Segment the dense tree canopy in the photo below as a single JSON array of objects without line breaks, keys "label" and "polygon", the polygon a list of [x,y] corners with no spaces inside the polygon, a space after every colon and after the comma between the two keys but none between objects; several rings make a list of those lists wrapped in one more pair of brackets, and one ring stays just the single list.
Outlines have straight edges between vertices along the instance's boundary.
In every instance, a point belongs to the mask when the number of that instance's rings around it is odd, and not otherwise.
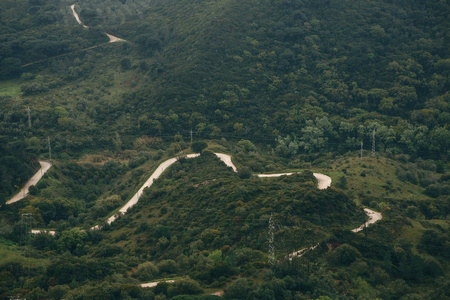
[{"label": "dense tree canopy", "polygon": [[[448,5],[445,1],[369,0],[199,0],[195,1],[89,0],[3,0],[0,10],[0,256],[0,297],[15,295],[32,299],[125,298],[162,299],[214,299],[202,288],[224,290],[225,299],[316,299],[320,297],[362,299],[442,299],[449,297],[448,250],[449,177],[450,123]],[[185,152],[203,152],[199,159],[180,159],[144,193],[138,204],[111,224],[102,223],[131,197],[161,161]],[[49,158],[51,152],[53,167],[31,191],[29,197],[13,205],[3,205],[38,168],[37,158]],[[383,212],[383,219],[360,234],[349,232],[366,218],[355,203]],[[276,263],[268,264],[268,220],[275,221]],[[205,148],[232,154],[239,171],[235,174]],[[333,176],[332,188],[321,191],[310,169]],[[149,289],[138,286],[138,282],[179,276],[184,278]],[[267,180],[252,175],[261,172],[296,171],[303,173]],[[56,235],[38,234],[32,238],[27,234],[30,226],[55,229]],[[287,260],[289,252],[316,246],[298,259]],[[109,43],[106,33],[124,40]],[[97,224],[103,225],[102,230],[83,230]],[[76,21],[71,5],[84,25]],[[24,216],[32,215],[32,225]]]}]

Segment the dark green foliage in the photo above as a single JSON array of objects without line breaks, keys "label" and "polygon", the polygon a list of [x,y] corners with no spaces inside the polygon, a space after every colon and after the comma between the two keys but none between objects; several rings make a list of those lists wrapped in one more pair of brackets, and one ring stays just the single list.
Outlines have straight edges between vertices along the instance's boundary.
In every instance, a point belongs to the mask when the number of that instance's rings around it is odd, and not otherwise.
[{"label": "dark green foliage", "polygon": [[46,273],[49,279],[49,280],[57,282],[57,284],[69,284],[74,281],[77,282],[83,282],[89,280],[97,280],[103,278],[107,275],[111,273],[111,265],[106,262],[93,259],[79,258],[65,258],[64,260],[60,260],[56,261],[48,266]]},{"label": "dark green foliage", "polygon": [[159,282],[154,289],[154,293],[157,294],[155,295],[162,294],[167,296],[167,291],[170,284],[166,282]]},{"label": "dark green foliage", "polygon": [[241,278],[234,281],[229,285],[227,287],[225,290],[224,297],[226,299],[246,299],[250,289],[248,282],[246,279]]},{"label": "dark green foliage", "polygon": [[[197,282],[189,278],[185,278],[183,279],[178,280],[174,283],[169,285],[167,292],[169,297],[173,297],[177,295],[197,295],[203,292],[203,290]],[[185,298],[180,298],[183,299]]]},{"label": "dark green foliage", "polygon": [[9,198],[13,196],[13,193],[18,191],[21,186],[29,180],[35,171],[37,171],[40,165],[30,154],[24,151],[24,144],[20,142],[8,143],[8,139],[4,137],[0,137],[0,205],[4,203]]},{"label": "dark green foliage", "polygon": [[348,188],[347,185],[347,180],[346,175],[345,177],[344,175],[340,177],[338,183],[337,182],[337,187],[342,189],[346,189]]},{"label": "dark green foliage", "polygon": [[[279,178],[263,179],[255,178],[243,181],[233,172],[224,166],[216,156],[201,156],[197,158],[181,160],[164,174],[144,196],[137,205],[149,203],[161,210],[166,207],[172,207],[164,217],[164,226],[159,225],[155,226],[152,242],[154,246],[162,236],[170,240],[173,236],[177,236],[177,242],[194,247],[210,249],[218,249],[230,243],[229,239],[238,244],[242,243],[257,249],[264,249],[265,237],[269,214],[273,211],[278,219],[288,226],[300,226],[299,218],[316,225],[329,226],[336,222],[343,226],[356,216],[356,206],[345,195],[334,190],[317,191],[315,180],[310,172]],[[244,264],[247,259],[255,264],[265,264],[263,257],[253,259],[249,253],[241,255],[237,251],[234,256],[238,264]],[[198,274],[194,278],[206,278],[206,274],[217,277],[213,272],[224,272],[233,273],[234,271],[226,268],[221,269],[216,265],[217,269],[201,270],[202,275]],[[201,226],[209,229],[196,233],[195,228]],[[250,231],[254,237],[251,242],[246,240]],[[155,246],[151,253],[158,254]],[[184,199],[183,204],[179,203],[180,196]],[[289,236],[289,230],[282,233]],[[170,245],[166,252],[174,247]],[[295,243],[294,238],[289,238]]]},{"label": "dark green foliage", "polygon": [[173,297],[170,299],[179,300],[195,300],[200,299],[200,298],[196,296],[183,295],[179,295],[174,297]]},{"label": "dark green foliage", "polygon": [[31,242],[34,248],[41,250],[48,251],[57,249],[56,248],[56,243],[55,238],[51,235],[43,233],[42,234],[38,234],[34,236]]},{"label": "dark green foliage", "polygon": [[0,79],[13,77],[17,77],[22,73],[21,64],[22,66],[22,61],[18,58],[12,57],[8,57],[3,59],[0,63],[0,67],[2,71]]},{"label": "dark green foliage", "polygon": [[[236,276],[247,283],[235,282],[225,287],[225,298],[260,299],[346,298],[374,299],[445,299],[448,295],[448,234],[437,225],[448,219],[449,179],[435,177],[434,171],[445,173],[450,146],[449,109],[448,6],[445,1],[331,1],[327,0],[283,1],[124,1],[77,1],[75,8],[88,29],[77,24],[66,1],[48,0],[3,0],[0,10],[0,79],[21,78],[1,83],[0,131],[3,135],[0,157],[0,205],[18,189],[38,167],[29,157],[46,153],[46,140],[49,135],[56,164],[46,180],[31,189],[31,199],[1,209],[1,222],[16,222],[25,209],[33,210],[41,225],[56,226],[59,236],[38,235],[31,241],[33,262],[0,264],[0,298],[16,294],[29,298],[146,298],[180,296],[189,288],[161,284],[152,291],[143,291],[129,275],[147,261],[161,268],[161,274],[188,275],[206,285],[222,288]],[[398,179],[421,186],[430,199],[375,199],[362,195],[359,199],[366,205],[374,203],[383,211],[383,220],[357,235],[348,230],[363,220],[351,198],[336,190],[317,191],[313,175],[308,172],[287,178],[265,179],[251,178],[251,172],[270,172],[283,165],[298,169],[309,164],[327,166],[327,161],[336,154],[358,150],[362,141],[367,151],[375,130],[377,153],[405,154],[405,167],[397,170]],[[235,174],[202,147],[190,149],[203,155],[197,160],[182,160],[163,175],[130,212],[100,232],[70,232],[74,226],[93,223],[123,203],[143,179],[146,157],[127,157],[129,149],[140,151],[162,150],[152,154],[155,161],[186,150],[191,128],[197,139],[210,140],[211,149],[221,143],[238,154],[239,174]],[[111,161],[101,167],[71,163],[71,159],[102,150],[117,154],[117,159],[129,161],[128,166]],[[276,221],[277,264],[267,275],[267,224],[271,215]],[[325,244],[291,262],[282,261],[290,251],[316,244],[329,238],[341,246],[328,254]],[[19,244],[25,224],[2,224],[4,236]],[[412,230],[417,234],[417,223],[426,228],[417,248],[399,238]],[[128,42],[107,44],[106,32],[125,38]],[[345,190],[351,169],[335,185]],[[27,127],[26,107],[32,108],[32,128]],[[371,173],[367,170],[357,173],[369,181]],[[43,258],[46,271],[35,266]],[[27,268],[31,269],[29,278],[22,277]],[[265,159],[267,153],[273,153],[270,163]],[[16,250],[28,253],[22,244]],[[347,191],[351,197],[360,191]]]},{"label": "dark green foliage", "polygon": [[87,233],[84,231],[82,231],[78,228],[71,228],[73,229],[63,231],[60,238],[58,239],[57,246],[59,251],[62,252],[69,251],[74,254],[80,256],[84,254],[84,247],[87,237]]},{"label": "dark green foliage", "polygon": [[248,179],[252,176],[252,172],[251,172],[250,168],[246,167],[243,167],[239,169],[238,174],[241,179]]},{"label": "dark green foliage", "polygon": [[450,253],[450,242],[448,236],[439,232],[435,230],[426,230],[423,234],[420,243],[420,247],[424,250],[430,254],[439,256],[448,257],[450,256],[449,251]]},{"label": "dark green foliage", "polygon": [[191,147],[192,151],[196,153],[200,153],[205,149],[208,147],[207,143],[203,141],[194,141],[191,145]]},{"label": "dark green foliage", "polygon": [[129,58],[124,58],[122,59],[121,59],[120,63],[122,70],[126,71],[127,70],[131,69],[131,62]]},{"label": "dark green foliage", "polygon": [[162,237],[170,238],[171,236],[171,231],[170,227],[165,226],[161,225],[158,225],[155,229],[154,234],[153,232],[154,237],[158,239]]},{"label": "dark green foliage", "polygon": [[119,254],[123,252],[123,249],[117,246],[112,245],[104,245],[95,250],[95,251],[93,254],[94,257],[111,257]]},{"label": "dark green foliage", "polygon": [[352,263],[356,260],[362,257],[361,253],[354,247],[350,245],[346,244],[343,244],[331,253],[329,258],[331,263],[337,265],[341,264],[342,265],[348,265]]}]

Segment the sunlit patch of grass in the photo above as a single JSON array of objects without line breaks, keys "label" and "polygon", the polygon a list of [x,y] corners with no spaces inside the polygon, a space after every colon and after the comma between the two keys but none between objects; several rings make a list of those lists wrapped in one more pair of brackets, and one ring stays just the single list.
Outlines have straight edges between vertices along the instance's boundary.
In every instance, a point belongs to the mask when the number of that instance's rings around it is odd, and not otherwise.
[{"label": "sunlit patch of grass", "polygon": [[6,81],[0,81],[0,96],[18,96],[22,94],[19,81],[13,80],[8,80]]},{"label": "sunlit patch of grass", "polygon": [[328,170],[323,170],[323,172],[329,175],[332,179],[332,186],[337,187],[341,177],[345,176],[347,180],[347,187],[346,192],[350,194],[356,199],[363,195],[378,198],[413,199],[429,199],[423,194],[424,188],[414,184],[400,180],[396,174],[396,169],[402,166],[400,162],[383,157],[364,157],[363,160],[356,156],[352,157],[346,156],[340,158],[333,162]]},{"label": "sunlit patch of grass", "polygon": [[12,251],[8,248],[1,246],[0,247],[0,267],[1,267],[10,263],[17,262],[20,260],[20,256],[16,253]]},{"label": "sunlit patch of grass", "polygon": [[413,247],[412,246],[413,251],[417,252],[416,248],[419,243],[422,236],[424,230],[425,230],[420,222],[415,220],[409,219],[411,226],[404,226],[402,229],[401,236],[400,234],[399,240],[403,240],[409,242]]},{"label": "sunlit patch of grass", "polygon": [[442,227],[446,230],[448,230],[450,226],[450,220],[429,220],[428,222],[433,224],[438,225]]},{"label": "sunlit patch of grass", "polygon": [[48,261],[44,259],[30,258],[23,250],[16,246],[11,241],[1,238],[0,239],[0,267],[12,263],[26,264],[33,268],[47,265]]}]

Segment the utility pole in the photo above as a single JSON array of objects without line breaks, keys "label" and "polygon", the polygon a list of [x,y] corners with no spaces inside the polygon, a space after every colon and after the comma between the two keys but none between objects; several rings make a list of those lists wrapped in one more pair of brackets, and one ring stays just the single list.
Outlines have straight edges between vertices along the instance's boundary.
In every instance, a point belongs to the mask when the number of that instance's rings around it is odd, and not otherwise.
[{"label": "utility pole", "polygon": [[364,221],[363,226],[364,224],[363,231],[365,236],[367,239],[367,223],[365,219],[366,215],[365,211],[363,210],[365,209],[362,209],[363,217],[363,223]]},{"label": "utility pole", "polygon": [[190,141],[192,145],[193,139],[193,132],[191,128],[190,133]]},{"label": "utility pole", "polygon": [[50,161],[52,159],[51,154],[51,148],[50,139],[48,135],[48,141],[49,155],[49,156]]},{"label": "utility pole", "polygon": [[363,154],[363,141],[361,141],[361,146],[360,155],[360,159],[362,162]]},{"label": "utility pole", "polygon": [[376,144],[375,140],[375,136],[376,132],[374,128],[372,136],[372,156],[375,156],[375,144],[376,146],[375,142]]},{"label": "utility pole", "polygon": [[[24,213],[21,215],[22,219],[22,229],[23,229],[21,238],[22,240],[22,246],[25,247],[25,257],[29,259],[30,259],[31,236],[32,232],[31,227],[32,229],[32,222],[33,218],[32,213]],[[27,268],[27,273],[26,275],[28,279],[29,277],[29,263],[28,261]],[[22,274],[22,280],[24,280],[23,276],[26,274]]]},{"label": "utility pole", "polygon": [[273,216],[272,213],[269,219],[269,224],[268,241],[269,247],[268,256],[268,260],[269,264],[273,266],[275,264],[276,260],[275,261],[274,233],[275,227],[273,219]]},{"label": "utility pole", "polygon": [[25,237],[29,235],[28,234],[29,231],[31,236],[31,229],[32,213],[24,213],[20,216],[22,216],[22,222],[25,228],[24,227],[25,231],[23,237],[22,235],[23,241],[23,245],[29,241],[30,240]]},{"label": "utility pole", "polygon": [[32,127],[31,120],[31,110],[28,106],[27,110],[28,120],[28,125],[30,129]]}]

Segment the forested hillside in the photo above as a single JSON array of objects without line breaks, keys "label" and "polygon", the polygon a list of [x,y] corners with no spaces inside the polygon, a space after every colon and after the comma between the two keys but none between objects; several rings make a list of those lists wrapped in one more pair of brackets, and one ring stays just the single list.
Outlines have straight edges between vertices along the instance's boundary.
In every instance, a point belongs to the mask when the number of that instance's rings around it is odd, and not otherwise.
[{"label": "forested hillside", "polygon": [[[248,139],[255,143],[279,146],[279,154],[287,156],[330,151],[344,152],[358,149],[361,141],[369,143],[373,130],[378,132],[379,149],[397,153],[401,152],[438,159],[447,159],[450,139],[447,126],[450,118],[448,104],[448,6],[442,1],[417,2],[413,1],[227,1],[157,1],[149,3],[141,1],[80,1],[75,6],[83,22],[92,27],[87,29],[77,24],[71,13],[69,2],[35,1],[19,8],[12,4],[2,6],[2,50],[2,78],[22,78],[7,83],[21,86],[21,97],[12,103],[23,110],[14,110],[6,92],[3,98],[6,106],[3,112],[2,127],[18,126],[24,118],[18,118],[11,124],[11,115],[24,113],[24,104],[31,104],[35,121],[32,134],[40,136],[45,130],[61,143],[58,152],[79,153],[82,149],[99,147],[91,137],[103,135],[103,146],[111,145],[116,132],[127,137],[126,142],[130,145],[129,136],[156,135],[169,140],[178,133],[186,138],[191,127],[200,138]],[[21,64],[78,50],[108,41],[102,31],[113,33],[128,41],[76,53],[22,68]],[[42,15],[54,16],[43,21]],[[290,150],[285,148],[286,143],[292,145]]]},{"label": "forested hillside", "polygon": [[[156,299],[212,299],[211,292],[222,291],[226,299],[316,299],[320,297],[360,299],[449,299],[449,237],[450,69],[450,6],[446,1],[384,0],[76,0],[2,0],[0,7],[0,247],[0,297],[18,295],[32,299],[133,298]],[[108,226],[104,221],[129,200],[163,160],[190,152],[202,152],[198,159],[180,159],[161,176],[130,211]],[[25,199],[11,205],[3,205],[37,171],[38,159],[49,159],[51,154],[53,166]],[[361,233],[350,232],[364,222],[363,206],[381,212],[384,218]],[[331,188],[319,191],[313,172],[325,173],[333,179]],[[239,169],[236,174],[209,151],[230,154]],[[252,173],[302,172],[288,177],[262,179]],[[270,224],[274,226],[275,260],[270,262],[268,235]],[[55,229],[56,235],[41,234],[28,238],[29,227]],[[170,278],[176,281],[142,289],[139,283]],[[290,252],[319,245],[301,257],[289,261]],[[102,230],[85,230],[99,224]]]},{"label": "forested hillside", "polygon": [[0,205],[6,202],[14,192],[18,192],[20,187],[30,179],[33,174],[38,168],[39,164],[36,160],[32,158],[30,154],[26,152],[26,146],[23,141],[17,140],[10,143],[8,138],[4,136],[0,136]]}]

